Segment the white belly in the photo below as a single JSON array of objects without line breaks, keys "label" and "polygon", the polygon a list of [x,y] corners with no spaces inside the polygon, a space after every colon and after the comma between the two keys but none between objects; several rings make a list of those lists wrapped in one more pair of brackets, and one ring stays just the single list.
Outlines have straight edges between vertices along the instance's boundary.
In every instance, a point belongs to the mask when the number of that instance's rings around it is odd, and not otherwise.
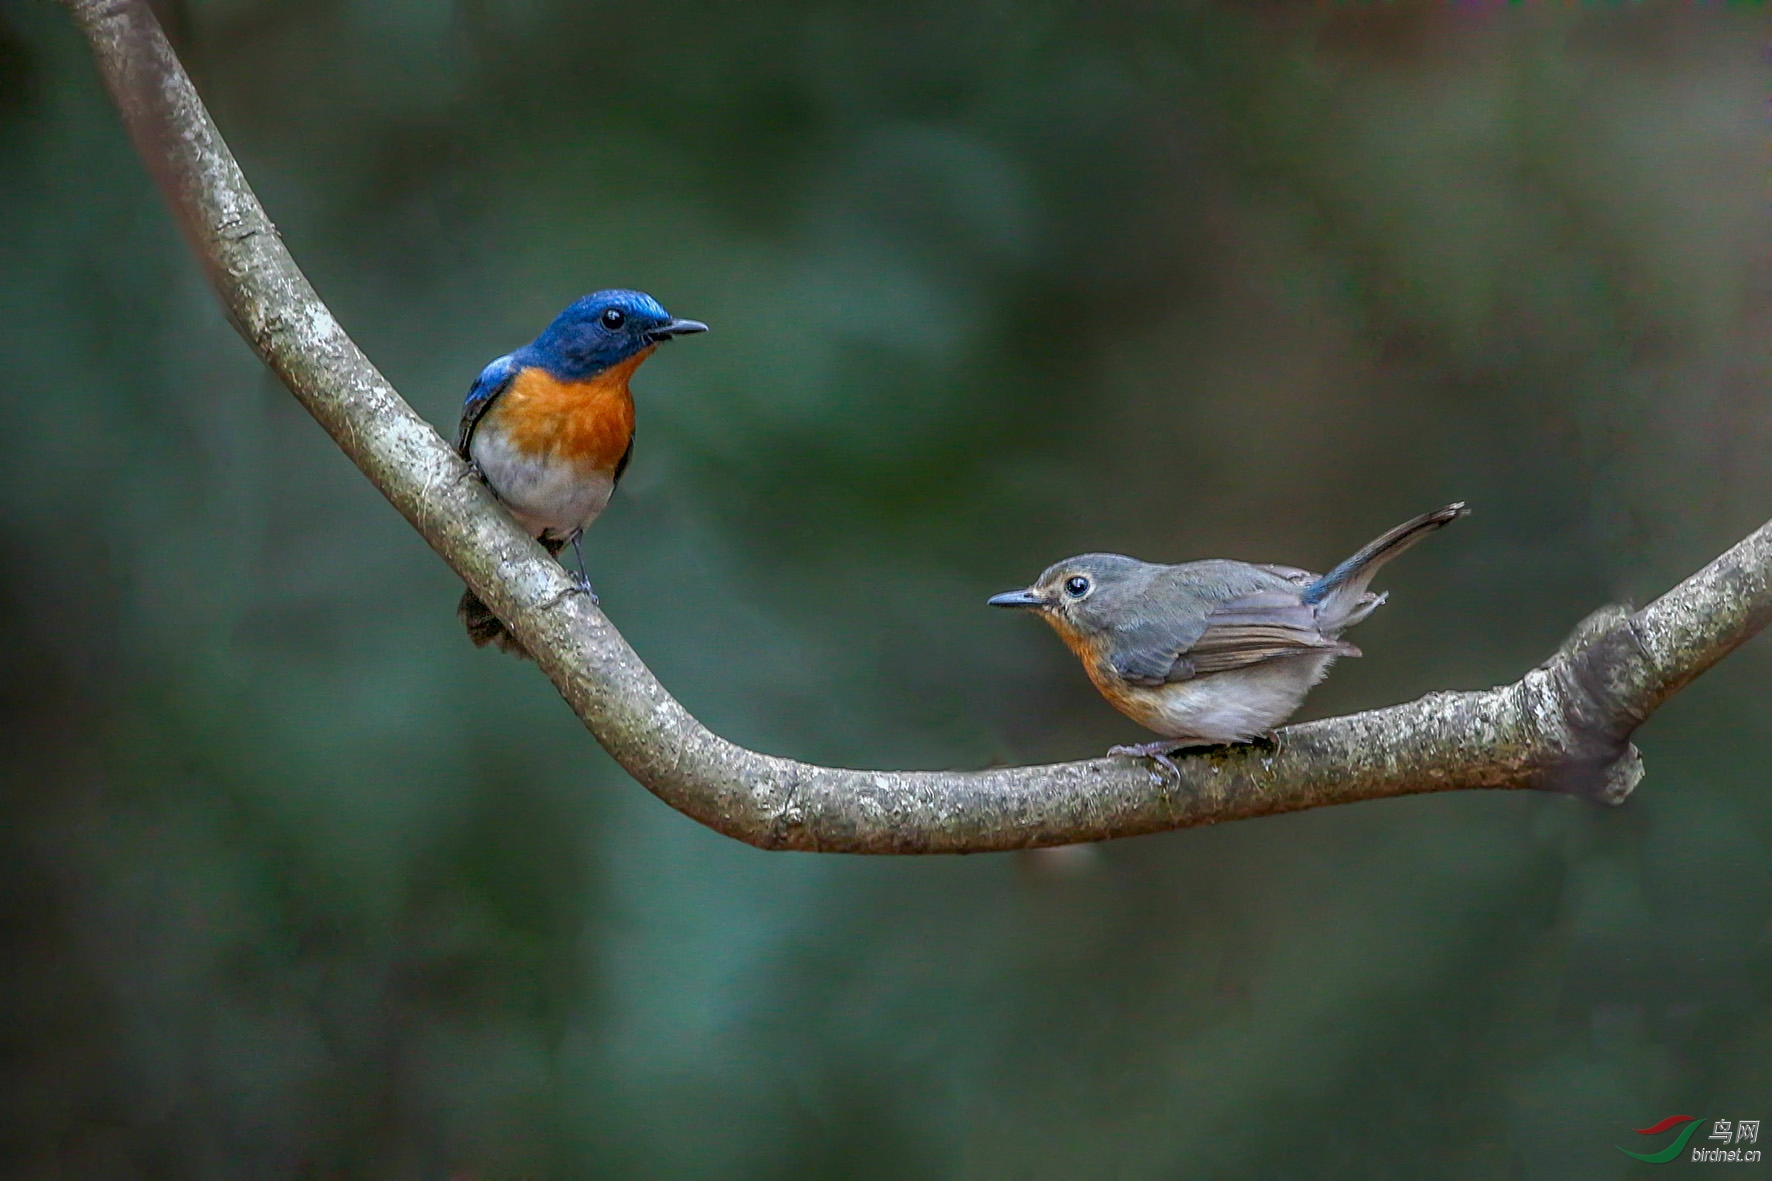
[{"label": "white belly", "polygon": [[589,526],[606,507],[614,487],[613,473],[586,470],[568,462],[542,460],[514,450],[496,431],[482,429],[474,433],[469,451],[495,493],[530,535],[564,538]]},{"label": "white belly", "polygon": [[1288,719],[1298,708],[1311,687],[1324,678],[1336,656],[1332,655],[1287,657],[1163,686],[1131,689],[1133,712],[1140,722],[1165,737],[1207,744],[1243,742],[1267,733]]}]

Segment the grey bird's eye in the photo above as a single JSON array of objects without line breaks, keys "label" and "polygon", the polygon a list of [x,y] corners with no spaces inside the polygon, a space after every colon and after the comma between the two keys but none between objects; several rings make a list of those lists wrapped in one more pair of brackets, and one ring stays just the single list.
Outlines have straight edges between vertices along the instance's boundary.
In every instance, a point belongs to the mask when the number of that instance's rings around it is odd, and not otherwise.
[{"label": "grey bird's eye", "polygon": [[1067,595],[1074,599],[1079,599],[1085,596],[1092,587],[1089,579],[1080,575],[1069,577],[1064,584],[1064,589]]},{"label": "grey bird's eye", "polygon": [[625,317],[622,311],[612,307],[604,310],[601,316],[601,323],[605,328],[613,331],[621,328],[625,321]]}]

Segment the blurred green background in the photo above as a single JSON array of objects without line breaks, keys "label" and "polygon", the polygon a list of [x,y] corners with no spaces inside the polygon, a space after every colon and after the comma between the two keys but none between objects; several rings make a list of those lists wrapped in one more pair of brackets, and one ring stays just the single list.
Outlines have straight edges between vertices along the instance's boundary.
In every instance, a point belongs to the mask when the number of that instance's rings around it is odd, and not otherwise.
[{"label": "blurred green background", "polygon": [[[1621,810],[1513,793],[1417,798],[1273,818],[1059,854],[916,860],[762,854],[705,831],[648,796],[604,756],[534,668],[469,646],[452,612],[459,585],[233,336],[121,133],[70,22],[44,0],[0,2],[0,332],[10,448],[0,469],[5,773],[0,805],[0,1171],[14,1177],[737,1178],[1626,1177],[1637,1128],[1670,1114],[1772,1118],[1772,701],[1763,639],[1678,696],[1640,735],[1649,777]],[[637,459],[586,549],[607,610],[668,686],[716,730],[764,750],[853,766],[955,767],[1088,756],[1141,733],[1100,701],[1050,633],[982,602],[1080,549],[1326,565],[1410,514],[1462,497],[1476,514],[1385,573],[1392,598],[1305,712],[1314,717],[1517,678],[1600,602],[1651,597],[1759,524],[1772,506],[1763,9],[945,3],[204,0],[160,8],[184,59],[294,253],[363,348],[446,434],[472,375],[590,288],[636,285],[715,331],[665,350],[640,373]]]}]

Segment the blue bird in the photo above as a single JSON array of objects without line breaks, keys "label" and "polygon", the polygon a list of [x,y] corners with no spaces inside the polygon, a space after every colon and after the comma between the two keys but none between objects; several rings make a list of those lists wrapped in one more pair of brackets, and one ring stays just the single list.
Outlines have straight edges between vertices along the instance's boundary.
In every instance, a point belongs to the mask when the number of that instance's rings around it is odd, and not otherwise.
[{"label": "blue bird", "polygon": [[[628,379],[663,340],[708,330],[702,322],[671,317],[654,298],[638,291],[609,289],[573,301],[533,342],[490,363],[474,382],[464,404],[456,446],[522,527],[555,555],[570,543],[577,559],[579,588],[596,600],[584,568],[581,534],[602,513],[632,455],[635,412]],[[511,654],[527,655],[495,614],[470,590],[462,598],[457,611],[477,647],[492,643]]]}]

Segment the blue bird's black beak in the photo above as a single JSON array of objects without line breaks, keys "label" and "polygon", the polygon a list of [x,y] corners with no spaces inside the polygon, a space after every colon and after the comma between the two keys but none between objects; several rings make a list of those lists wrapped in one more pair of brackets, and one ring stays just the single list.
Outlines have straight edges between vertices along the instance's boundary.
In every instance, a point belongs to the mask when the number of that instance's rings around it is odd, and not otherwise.
[{"label": "blue bird's black beak", "polygon": [[686,319],[674,319],[647,331],[646,338],[652,342],[659,342],[673,337],[700,333],[708,331],[708,326],[702,322]]},{"label": "blue bird's black beak", "polygon": [[1023,589],[993,595],[987,601],[987,605],[1008,608],[1030,608],[1042,606],[1042,601],[1030,590]]}]

